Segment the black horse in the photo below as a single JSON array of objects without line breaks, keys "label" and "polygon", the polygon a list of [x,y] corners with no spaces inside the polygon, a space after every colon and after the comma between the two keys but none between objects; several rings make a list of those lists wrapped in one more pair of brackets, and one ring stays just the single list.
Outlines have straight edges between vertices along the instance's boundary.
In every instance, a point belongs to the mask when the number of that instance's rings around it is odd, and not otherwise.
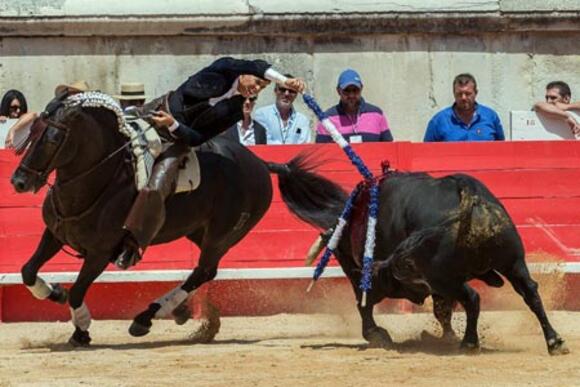
[{"label": "black horse", "polygon": [[[46,184],[48,175],[56,170],[56,178],[44,201],[42,213],[46,227],[36,251],[22,269],[23,282],[36,297],[63,303],[68,299],[75,330],[69,341],[72,345],[88,345],[90,341],[89,328],[91,316],[83,301],[88,288],[119,252],[125,218],[137,193],[129,152],[125,148],[118,152],[128,140],[118,130],[117,116],[112,110],[102,107],[61,106],[35,124],[31,143],[10,181],[17,192],[37,191]],[[173,316],[179,324],[185,322],[190,312],[186,306],[189,298],[195,290],[215,277],[221,257],[253,228],[268,209],[272,198],[272,185],[267,165],[243,146],[225,138],[217,137],[197,152],[202,177],[200,186],[194,192],[174,194],[168,199],[165,224],[155,239],[154,244],[166,243],[184,236],[199,246],[201,253],[197,266],[183,284],[149,305],[147,309],[136,317],[129,332],[136,336],[147,334],[153,319]],[[47,284],[38,275],[40,268],[64,246],[70,245],[85,258],[78,277],[68,292],[57,284]]]},{"label": "black horse", "polygon": [[[510,282],[539,320],[550,354],[564,354],[568,352],[564,342],[552,327],[546,315],[537,288],[537,283],[531,278],[524,259],[525,253],[520,237],[511,219],[498,199],[478,180],[466,175],[454,175],[436,179],[422,173],[402,173],[390,172],[380,185],[380,203],[377,223],[373,287],[369,293],[366,305],[361,305],[362,296],[359,283],[361,277],[362,237],[365,233],[364,210],[366,204],[364,199],[359,199],[354,208],[357,220],[348,225],[336,250],[337,259],[353,286],[362,320],[362,336],[375,346],[391,347],[392,341],[387,331],[376,324],[373,317],[373,306],[386,297],[404,298],[421,305],[428,295],[433,296],[435,317],[443,325],[444,337],[455,337],[450,323],[454,304],[458,301],[466,310],[467,324],[461,347],[469,349],[478,348],[477,322],[479,314],[479,294],[466,283],[472,279],[479,279],[491,286],[500,287],[504,283],[500,273]],[[335,225],[346,199],[346,194],[338,185],[312,172],[312,162],[299,156],[283,167],[272,166],[280,173],[280,189],[284,200],[292,212],[308,223],[325,230]],[[322,235],[327,239],[329,232]]]}]

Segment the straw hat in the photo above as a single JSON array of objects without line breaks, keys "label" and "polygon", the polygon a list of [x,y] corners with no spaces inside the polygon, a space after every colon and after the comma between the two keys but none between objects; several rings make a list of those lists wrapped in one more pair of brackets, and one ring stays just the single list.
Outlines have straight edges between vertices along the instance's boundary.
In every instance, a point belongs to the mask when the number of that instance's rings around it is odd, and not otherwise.
[{"label": "straw hat", "polygon": [[121,83],[121,94],[113,96],[120,100],[137,100],[146,99],[144,84],[142,83]]},{"label": "straw hat", "polygon": [[62,84],[58,85],[55,89],[55,95],[58,95],[65,91],[65,89],[73,89],[80,92],[85,92],[90,90],[90,86],[89,85],[86,81],[82,80],[78,80],[70,84]]}]

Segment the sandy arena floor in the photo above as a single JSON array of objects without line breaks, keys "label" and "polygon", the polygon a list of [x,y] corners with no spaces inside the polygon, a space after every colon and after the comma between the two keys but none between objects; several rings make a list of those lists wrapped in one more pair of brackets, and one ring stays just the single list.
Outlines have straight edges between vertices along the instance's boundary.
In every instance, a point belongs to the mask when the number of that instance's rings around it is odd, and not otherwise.
[{"label": "sandy arena floor", "polygon": [[[550,316],[553,324],[566,341],[572,353],[566,356],[552,357],[548,355],[537,323],[529,312],[484,312],[480,320],[481,352],[477,355],[466,355],[458,350],[458,343],[446,344],[421,335],[422,330],[436,333],[434,320],[429,314],[381,315],[377,320],[389,330],[396,343],[396,350],[367,349],[358,332],[360,324],[355,316],[343,317],[335,315],[281,315],[251,318],[223,318],[221,330],[213,344],[192,344],[187,337],[200,324],[195,320],[180,327],[169,321],[156,321],[150,335],[137,339],[127,335],[128,321],[94,321],[91,329],[93,344],[91,348],[73,350],[64,344],[72,331],[70,323],[36,323],[0,324],[0,386],[147,386],[170,385],[213,386],[304,386],[453,385],[540,385],[569,386],[580,385],[580,312],[551,312]],[[464,325],[464,314],[456,313],[453,325],[460,331]]]}]

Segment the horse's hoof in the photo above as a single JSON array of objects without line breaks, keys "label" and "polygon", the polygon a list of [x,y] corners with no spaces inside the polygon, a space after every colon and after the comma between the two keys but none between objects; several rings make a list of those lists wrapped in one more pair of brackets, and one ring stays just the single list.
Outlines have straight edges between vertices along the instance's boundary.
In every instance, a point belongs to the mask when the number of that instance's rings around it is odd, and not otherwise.
[{"label": "horse's hoof", "polygon": [[392,348],[393,344],[392,339],[389,334],[384,328],[379,327],[375,327],[370,329],[365,332],[364,337],[368,342],[368,348],[381,348],[388,349]]},{"label": "horse's hoof", "polygon": [[557,338],[549,340],[548,344],[548,348],[549,354],[553,356],[560,355],[565,355],[570,353],[570,351],[563,340],[559,337],[557,337]]},{"label": "horse's hoof", "polygon": [[86,347],[90,346],[91,338],[88,331],[83,331],[76,327],[75,331],[68,341],[70,345],[76,348],[81,347]]},{"label": "horse's hoof", "polygon": [[147,326],[140,323],[134,320],[129,329],[129,331],[130,335],[134,337],[141,337],[147,335],[150,331],[150,329],[151,325]]},{"label": "horse's hoof", "polygon": [[63,304],[67,303],[68,299],[68,290],[60,285],[61,284],[55,283],[57,284],[51,284],[52,286],[52,290],[49,296],[48,295],[48,299],[59,304]]},{"label": "horse's hoof", "polygon": [[178,325],[184,325],[190,318],[192,314],[192,312],[187,303],[188,302],[183,302],[185,303],[180,304],[177,308],[173,310],[172,314],[175,322]]}]

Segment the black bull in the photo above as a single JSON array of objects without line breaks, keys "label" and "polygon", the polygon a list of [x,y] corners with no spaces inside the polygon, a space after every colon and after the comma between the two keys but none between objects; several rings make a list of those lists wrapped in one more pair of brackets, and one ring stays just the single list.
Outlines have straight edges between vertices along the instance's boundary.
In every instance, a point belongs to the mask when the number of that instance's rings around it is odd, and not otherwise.
[{"label": "black bull", "polygon": [[[351,282],[356,295],[358,309],[362,319],[362,334],[372,345],[388,347],[392,342],[388,332],[376,324],[373,317],[373,306],[386,297],[407,299],[421,304],[427,296],[433,295],[435,316],[443,326],[445,336],[453,334],[450,323],[453,305],[458,301],[466,311],[466,330],[461,345],[465,348],[478,348],[477,322],[480,310],[480,296],[466,281],[478,278],[491,286],[501,287],[503,283],[502,275],[509,281],[538,319],[550,354],[562,354],[568,352],[564,342],[550,324],[541,301],[537,283],[531,278],[524,259],[525,253],[521,239],[510,217],[501,203],[482,183],[472,177],[459,174],[435,179],[423,173],[393,173],[380,184],[380,202],[376,233],[375,262],[372,288],[368,296],[366,306],[361,306],[361,291],[359,287],[361,272],[361,260],[360,225],[347,226],[336,250],[336,256],[343,270]],[[280,174],[280,187],[284,200],[292,212],[308,223],[322,229],[333,227],[346,200],[346,193],[336,184],[312,172],[313,166],[308,159],[299,156],[283,167],[271,164]]]}]

